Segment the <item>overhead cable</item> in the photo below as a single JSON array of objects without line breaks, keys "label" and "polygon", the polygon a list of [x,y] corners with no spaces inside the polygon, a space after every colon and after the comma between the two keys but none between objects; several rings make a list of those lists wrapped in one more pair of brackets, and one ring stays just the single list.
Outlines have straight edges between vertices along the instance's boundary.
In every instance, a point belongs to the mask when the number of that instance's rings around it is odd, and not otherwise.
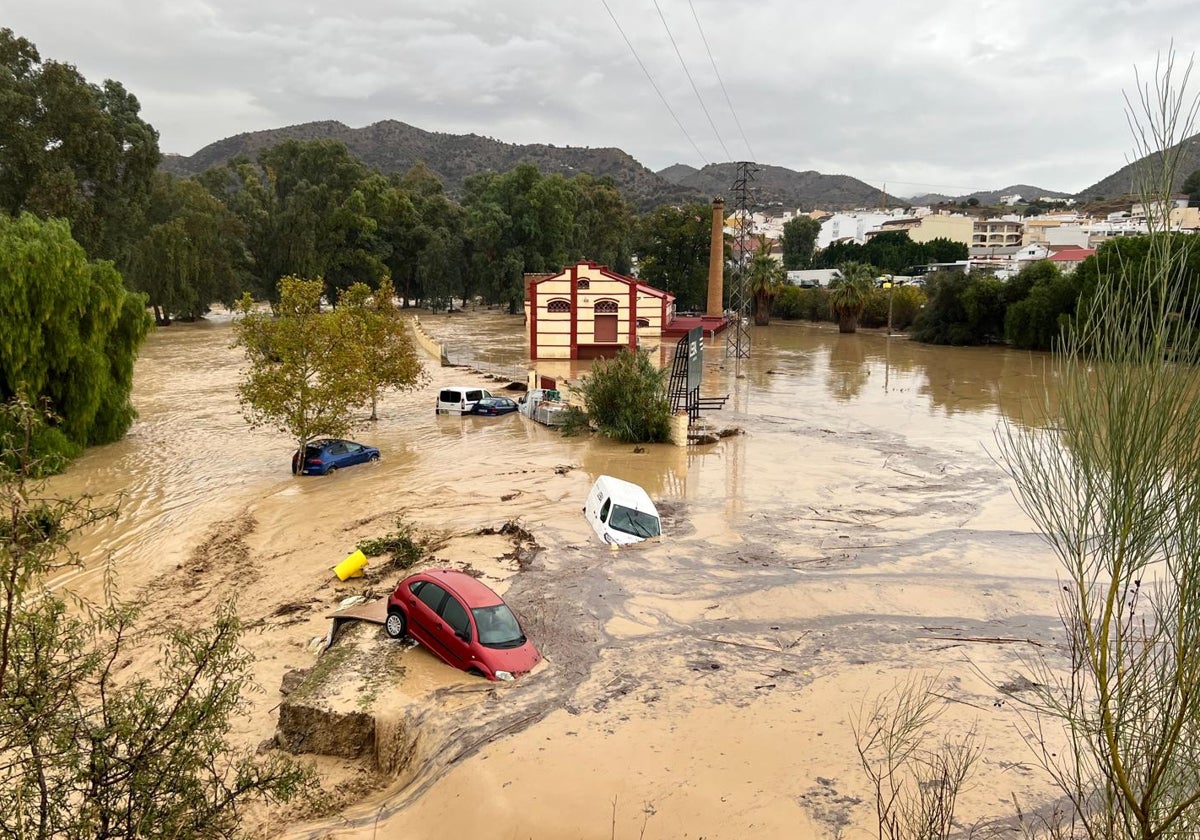
[{"label": "overhead cable", "polygon": [[704,113],[728,161],[732,162],[733,158],[725,144],[685,62],[659,4],[657,0],[652,0],[683,70]]},{"label": "overhead cable", "polygon": [[730,97],[726,89],[699,19],[693,4],[692,0],[688,0],[689,4],[703,43],[728,106],[744,142],[750,155],[750,160],[757,160],[749,141],[738,117]]},{"label": "overhead cable", "polygon": [[604,7],[631,51],[631,52],[665,107],[691,145],[705,165],[710,163],[693,139],[677,116],[651,75],[611,10],[606,0],[601,0]]}]

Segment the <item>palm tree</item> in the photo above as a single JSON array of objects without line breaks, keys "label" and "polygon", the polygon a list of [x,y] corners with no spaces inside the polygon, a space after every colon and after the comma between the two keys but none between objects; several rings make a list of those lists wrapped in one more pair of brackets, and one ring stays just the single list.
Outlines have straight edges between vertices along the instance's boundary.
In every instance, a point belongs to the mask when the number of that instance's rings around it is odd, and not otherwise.
[{"label": "palm tree", "polygon": [[838,266],[837,275],[829,282],[831,308],[838,321],[840,333],[855,333],[868,296],[872,290],[877,272],[874,267],[863,263],[849,262]]},{"label": "palm tree", "polygon": [[750,288],[754,305],[754,322],[756,326],[766,326],[770,324],[771,308],[774,299],[784,284],[785,274],[783,266],[770,255],[770,244],[764,235],[760,240],[759,246],[748,266],[750,281]]}]

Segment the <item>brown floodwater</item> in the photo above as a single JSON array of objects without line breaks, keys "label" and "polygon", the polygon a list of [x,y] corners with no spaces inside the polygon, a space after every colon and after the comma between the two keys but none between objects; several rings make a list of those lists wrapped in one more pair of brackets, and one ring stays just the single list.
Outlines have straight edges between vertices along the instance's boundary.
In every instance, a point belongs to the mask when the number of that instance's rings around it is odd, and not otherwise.
[{"label": "brown floodwater", "polygon": [[[227,322],[158,329],[137,362],[133,400],[140,416],[124,441],[91,450],[53,483],[55,491],[120,501],[120,513],[78,542],[87,563],[68,585],[95,597],[109,556],[122,591],[146,603],[151,616],[190,618],[232,594],[256,631],[248,640],[264,692],[251,700],[235,734],[250,744],[271,736],[281,674],[313,663],[308,641],[327,630],[326,615],[354,586],[333,580],[328,570],[362,538],[388,531],[399,514],[418,527],[463,539],[439,555],[448,563],[499,552],[470,540],[473,533],[516,519],[541,548],[518,569],[494,558],[477,564],[512,603],[548,659],[546,666],[518,683],[485,691],[417,649],[403,653],[406,683],[396,705],[423,734],[416,764],[389,785],[358,783],[354,768],[329,769],[328,781],[346,804],[335,817],[290,826],[288,837],[430,837],[470,831],[501,838],[874,836],[872,801],[854,750],[849,717],[863,703],[912,673],[935,676],[950,730],[976,724],[986,739],[980,773],[960,804],[964,824],[1012,816],[1012,794],[1029,810],[1052,795],[1016,730],[1021,722],[1012,701],[993,686],[1024,672],[1031,639],[1051,650],[1058,637],[1056,565],[1012,497],[1010,481],[993,457],[998,424],[1035,422],[1044,397],[1047,356],[995,348],[938,348],[876,333],[840,335],[826,326],[779,323],[752,331],[752,356],[738,367],[724,358],[722,337],[707,349],[703,394],[731,396],[711,422],[743,432],[701,447],[635,446],[561,435],[516,415],[494,418],[434,416],[437,388],[464,382],[499,387],[469,368],[430,368],[430,381],[410,393],[385,395],[377,424],[364,423],[355,438],[381,447],[383,461],[325,478],[292,478],[289,439],[274,430],[249,430],[234,394],[241,363]],[[617,552],[596,542],[579,511],[591,480],[605,472],[643,485],[664,512],[664,538]],[[510,373],[527,367],[521,318],[483,311],[421,318],[454,360]],[[587,368],[557,362],[538,371],[572,380]]]}]

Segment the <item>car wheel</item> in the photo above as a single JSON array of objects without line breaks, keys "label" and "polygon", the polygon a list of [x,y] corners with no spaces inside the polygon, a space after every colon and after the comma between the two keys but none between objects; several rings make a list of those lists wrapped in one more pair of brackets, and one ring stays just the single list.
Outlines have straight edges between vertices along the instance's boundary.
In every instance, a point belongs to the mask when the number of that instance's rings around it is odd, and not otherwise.
[{"label": "car wheel", "polygon": [[477,668],[473,667],[467,670],[468,675],[486,679],[484,673]]},{"label": "car wheel", "polygon": [[376,453],[377,454],[372,454],[369,458],[370,463],[371,462],[378,462],[380,459],[380,455]]},{"label": "car wheel", "polygon": [[335,473],[339,468],[335,465],[331,465],[325,470],[325,475],[329,475]]},{"label": "car wheel", "polygon": [[406,634],[406,619],[403,613],[399,611],[394,610],[389,612],[385,624],[385,629],[389,637],[396,639],[402,639]]}]

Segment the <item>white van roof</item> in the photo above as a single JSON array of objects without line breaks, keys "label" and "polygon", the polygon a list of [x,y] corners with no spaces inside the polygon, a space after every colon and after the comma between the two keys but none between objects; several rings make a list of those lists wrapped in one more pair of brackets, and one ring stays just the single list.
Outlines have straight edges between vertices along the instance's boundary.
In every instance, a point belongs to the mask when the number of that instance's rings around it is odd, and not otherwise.
[{"label": "white van roof", "polygon": [[600,475],[592,486],[600,488],[605,495],[612,499],[614,503],[630,509],[642,511],[652,511],[657,515],[657,510],[649,496],[643,488],[633,483],[607,475]]}]

